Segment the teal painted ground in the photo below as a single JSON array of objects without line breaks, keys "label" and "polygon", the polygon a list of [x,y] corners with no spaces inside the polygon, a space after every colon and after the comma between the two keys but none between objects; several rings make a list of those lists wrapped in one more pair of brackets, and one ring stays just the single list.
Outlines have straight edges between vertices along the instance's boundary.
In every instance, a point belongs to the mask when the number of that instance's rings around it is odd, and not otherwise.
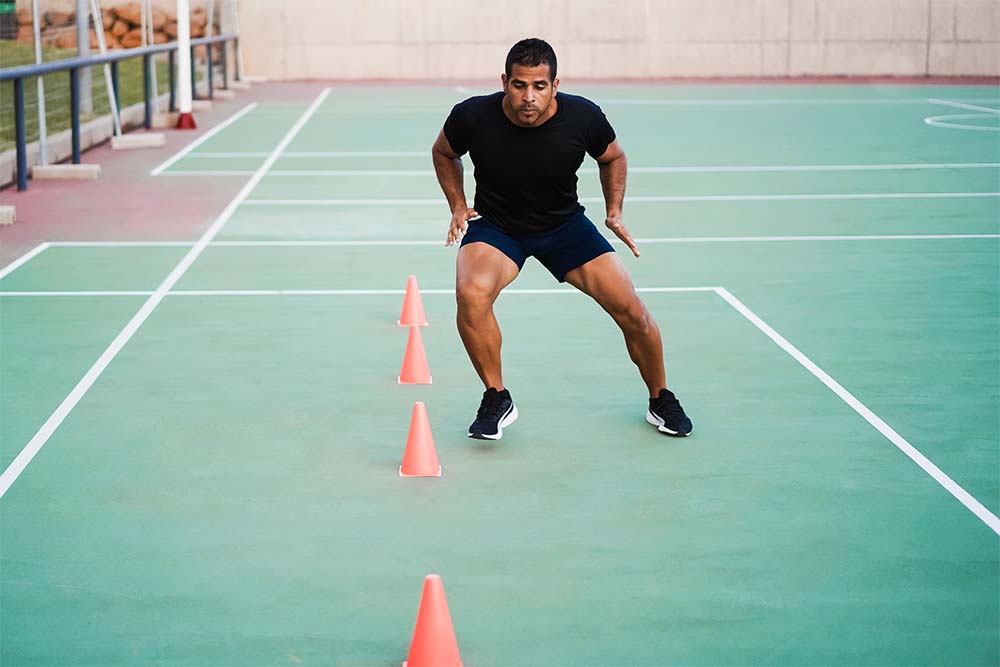
[{"label": "teal painted ground", "polygon": [[[466,439],[480,389],[453,325],[454,296],[425,291],[453,287],[454,249],[428,244],[375,246],[209,246],[175,290],[403,289],[408,273],[418,275],[430,324],[423,332],[434,381],[429,387],[396,385],[406,333],[395,325],[402,295],[167,296],[0,501],[0,665],[395,665],[405,658],[424,574],[442,574],[464,661],[467,665],[993,665],[1000,662],[1000,544],[995,533],[713,291],[643,294],[664,331],[669,380],[696,423],[691,439],[665,439],[643,422],[644,391],[611,320],[581,294],[511,294],[497,302],[504,333],[505,376],[522,416],[497,444]],[[1000,240],[993,238],[882,240],[769,240],[761,236],[1000,234],[1000,198],[645,203],[626,206],[626,223],[643,242],[641,259],[624,258],[638,287],[725,287],[993,512],[1000,512],[1000,295]],[[996,104],[996,89],[857,86],[630,87],[581,89],[601,101],[636,166],[999,163],[997,133],[928,127],[922,119],[959,110],[929,103],[928,97]],[[0,462],[6,467],[143,302],[141,296],[33,297],[0,295]],[[425,151],[458,93],[448,88],[337,88],[287,151]],[[998,192],[999,168],[634,175],[629,195]],[[440,206],[240,206],[217,241],[443,241],[448,212]],[[0,291],[153,291],[187,251],[182,247],[52,247],[0,281]],[[263,104],[176,164],[172,171],[255,170],[266,156],[198,158],[197,153],[270,152],[305,108]],[[267,176],[250,199],[441,198],[431,175],[407,177]],[[444,477],[401,481],[396,474],[415,400],[426,401]],[[429,169],[426,157],[291,156],[277,161],[276,170]],[[513,288],[559,288],[541,266],[530,262]],[[598,195],[596,174],[581,174],[581,193]]]}]

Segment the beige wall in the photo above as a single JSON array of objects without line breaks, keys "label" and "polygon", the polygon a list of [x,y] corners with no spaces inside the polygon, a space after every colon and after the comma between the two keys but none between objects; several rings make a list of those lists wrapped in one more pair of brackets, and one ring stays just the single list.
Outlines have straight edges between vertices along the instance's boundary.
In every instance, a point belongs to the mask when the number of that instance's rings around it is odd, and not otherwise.
[{"label": "beige wall", "polygon": [[540,36],[552,43],[560,59],[560,77],[658,77],[848,75],[1000,75],[1000,0],[540,0],[533,3],[461,0],[238,0],[247,74],[277,79],[324,78],[482,79],[499,75],[508,47],[523,36]]}]

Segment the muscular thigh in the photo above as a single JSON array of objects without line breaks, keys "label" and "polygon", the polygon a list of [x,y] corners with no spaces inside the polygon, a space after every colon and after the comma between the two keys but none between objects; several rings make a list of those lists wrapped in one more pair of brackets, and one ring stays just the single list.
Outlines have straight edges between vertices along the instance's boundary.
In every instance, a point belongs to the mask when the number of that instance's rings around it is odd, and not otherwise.
[{"label": "muscular thigh", "polygon": [[609,313],[614,314],[625,310],[639,302],[639,298],[635,291],[630,277],[623,263],[616,253],[607,253],[597,257],[581,266],[574,269],[566,274],[565,280],[593,298]]},{"label": "muscular thigh", "polygon": [[459,294],[471,292],[478,295],[497,297],[500,291],[514,280],[519,272],[519,267],[511,258],[495,247],[486,243],[476,242],[466,244],[460,247],[457,258],[456,287]]}]

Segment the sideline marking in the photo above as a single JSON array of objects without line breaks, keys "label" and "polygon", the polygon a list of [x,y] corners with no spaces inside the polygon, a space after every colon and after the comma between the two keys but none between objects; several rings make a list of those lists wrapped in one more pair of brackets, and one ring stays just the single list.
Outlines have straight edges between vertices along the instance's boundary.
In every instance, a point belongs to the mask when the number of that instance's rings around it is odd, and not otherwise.
[{"label": "sideline marking", "polygon": [[332,90],[327,86],[318,96],[272,151],[270,155],[230,202],[210,227],[180,261],[114,339],[82,378],[0,476],[0,499],[5,494],[34,457],[120,351],[226,223],[242,201],[260,181],[266,172],[309,120]]},{"label": "sideline marking", "polygon": [[18,268],[34,258],[52,245],[51,243],[45,242],[38,245],[0,270],[0,279],[4,278]]},{"label": "sideline marking", "polygon": [[157,176],[181,159],[190,152],[220,131],[251,111],[258,106],[256,102],[249,104],[229,117],[221,123],[209,130],[161,164],[150,171],[150,175]]},{"label": "sideline marking", "polygon": [[1000,520],[974,497],[942,471],[932,462],[828,374],[754,313],[723,286],[715,290],[717,294],[832,391],[899,449],[998,535],[1000,535]]},{"label": "sideline marking", "polygon": [[[960,198],[977,198],[1000,197],[1000,192],[936,192],[932,193],[836,193],[826,194],[698,195],[656,196],[625,196],[625,203],[686,202],[703,201],[773,201],[818,200],[895,199]],[[246,199],[243,204],[249,206],[359,206],[426,205],[447,206],[441,198],[406,198],[404,199]],[[579,197],[580,203],[604,203],[603,197]]]}]

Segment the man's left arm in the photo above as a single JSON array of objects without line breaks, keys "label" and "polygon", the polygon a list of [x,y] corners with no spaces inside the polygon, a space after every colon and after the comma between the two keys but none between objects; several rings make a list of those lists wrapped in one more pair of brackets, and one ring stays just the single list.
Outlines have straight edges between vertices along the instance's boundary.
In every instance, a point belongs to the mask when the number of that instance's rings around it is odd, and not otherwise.
[{"label": "man's left arm", "polygon": [[614,140],[608,146],[604,153],[597,158],[601,184],[606,206],[606,226],[620,239],[626,244],[637,258],[640,254],[636,245],[623,223],[622,212],[627,173],[627,161],[626,156],[618,141]]}]

